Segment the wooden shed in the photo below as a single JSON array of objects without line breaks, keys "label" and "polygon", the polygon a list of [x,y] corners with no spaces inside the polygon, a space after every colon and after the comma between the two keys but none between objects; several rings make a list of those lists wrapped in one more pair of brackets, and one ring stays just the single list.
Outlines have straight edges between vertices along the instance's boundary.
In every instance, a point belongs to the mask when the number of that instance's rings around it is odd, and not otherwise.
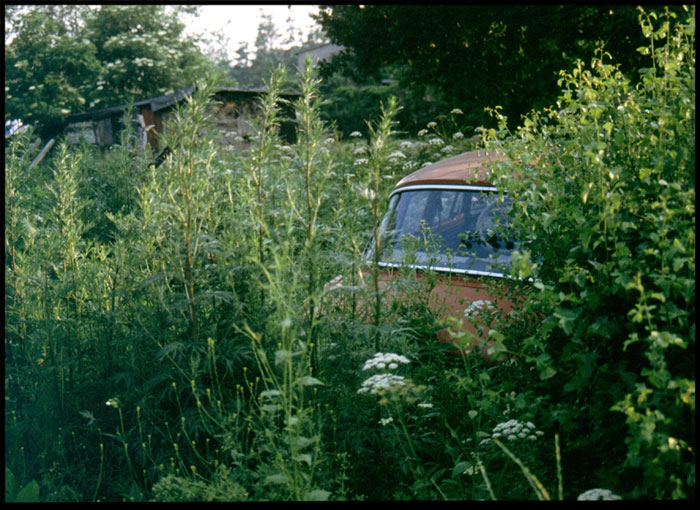
[{"label": "wooden shed", "polygon": [[[263,89],[218,88],[212,94],[210,100],[210,111],[217,129],[219,142],[227,144],[245,143],[254,131],[250,121],[259,113],[260,97],[267,92]],[[107,147],[119,143],[119,136],[125,125],[125,115],[130,105],[124,105],[72,115],[68,117],[64,133],[68,139],[76,141],[82,139],[101,147]],[[158,135],[163,132],[164,125],[178,103],[193,93],[193,87],[189,87],[176,93],[142,100],[133,103],[131,119],[140,147],[144,149],[148,143],[153,150],[158,150]],[[299,97],[298,93],[288,92],[280,95],[289,102],[281,105],[282,115],[281,135],[284,141],[292,144],[295,138],[293,101]]]}]

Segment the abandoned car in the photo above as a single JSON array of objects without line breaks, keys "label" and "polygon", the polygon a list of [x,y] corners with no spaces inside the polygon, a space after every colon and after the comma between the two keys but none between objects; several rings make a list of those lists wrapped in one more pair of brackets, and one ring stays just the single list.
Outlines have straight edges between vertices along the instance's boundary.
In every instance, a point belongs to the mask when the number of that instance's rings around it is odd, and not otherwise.
[{"label": "abandoned car", "polygon": [[[507,287],[507,267],[518,244],[505,233],[508,196],[500,196],[490,179],[488,164],[505,157],[500,153],[481,150],[468,152],[431,164],[401,179],[390,194],[388,207],[380,230],[379,257],[375,255],[374,243],[367,254],[368,260],[376,262],[380,268],[382,288],[396,277],[397,270],[408,268],[415,269],[415,278],[423,278],[427,269],[431,275],[429,307],[439,319],[444,320],[449,316],[463,319],[470,313],[473,319],[483,309],[492,307],[506,313],[512,310],[514,302],[505,295],[496,295],[486,283],[498,281]],[[473,342],[466,347],[467,352],[478,345],[485,357],[490,344],[484,337],[488,329],[480,328],[474,320],[466,320],[457,328],[471,333]],[[454,337],[447,327],[438,332],[438,340],[449,341]]]}]

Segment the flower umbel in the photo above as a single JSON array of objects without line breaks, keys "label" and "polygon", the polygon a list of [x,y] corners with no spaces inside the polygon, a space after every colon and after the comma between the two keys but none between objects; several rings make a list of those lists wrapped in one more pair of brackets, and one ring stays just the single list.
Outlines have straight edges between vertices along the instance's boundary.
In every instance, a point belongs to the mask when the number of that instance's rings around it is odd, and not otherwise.
[{"label": "flower umbel", "polygon": [[594,488],[596,489],[591,489],[580,494],[577,498],[578,501],[587,501],[610,500],[621,500],[621,497],[611,492],[610,490],[606,489]]},{"label": "flower umbel", "polygon": [[399,376],[392,374],[384,373],[386,374],[379,374],[372,376],[364,381],[361,388],[356,392],[360,394],[368,392],[372,394],[381,394],[395,390],[406,385],[406,380],[403,376]]},{"label": "flower umbel", "polygon": [[410,363],[410,360],[404,356],[393,353],[383,353],[379,352],[374,355],[374,357],[366,361],[362,369],[364,371],[372,369],[386,369],[384,368],[394,369],[398,367],[398,364],[406,364]]},{"label": "flower umbel", "polygon": [[464,312],[465,317],[474,317],[479,314],[480,311],[487,309],[493,309],[493,306],[490,301],[484,300],[476,300],[468,305],[465,309]]},{"label": "flower umbel", "polygon": [[541,431],[535,430],[535,425],[531,422],[522,423],[517,420],[513,419],[498,424],[492,431],[492,438],[501,438],[508,441],[525,440],[534,441],[545,433]]}]

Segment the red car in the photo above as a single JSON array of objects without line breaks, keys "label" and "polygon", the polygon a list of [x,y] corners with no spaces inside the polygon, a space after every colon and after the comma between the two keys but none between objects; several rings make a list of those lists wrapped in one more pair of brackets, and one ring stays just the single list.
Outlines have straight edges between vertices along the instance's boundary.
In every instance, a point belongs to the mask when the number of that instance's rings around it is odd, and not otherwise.
[{"label": "red car", "polygon": [[[508,285],[505,276],[516,242],[511,239],[504,239],[499,225],[506,225],[507,199],[501,200],[489,176],[488,164],[503,158],[499,153],[482,151],[467,152],[424,167],[399,181],[390,195],[388,208],[381,227],[379,265],[381,269],[382,288],[395,276],[396,269],[407,266],[415,269],[418,278],[422,278],[426,270],[430,270],[436,281],[429,298],[430,309],[442,319],[452,316],[463,319],[462,329],[478,335],[478,329],[464,314],[474,317],[488,307],[494,307],[508,313],[514,305],[510,299],[490,294],[485,285],[487,281],[497,280]],[[489,358],[488,343],[475,340],[471,346],[481,344],[482,354]],[[451,338],[446,327],[437,334],[439,340],[448,342]],[[373,248],[368,255],[368,260],[376,260]]]}]

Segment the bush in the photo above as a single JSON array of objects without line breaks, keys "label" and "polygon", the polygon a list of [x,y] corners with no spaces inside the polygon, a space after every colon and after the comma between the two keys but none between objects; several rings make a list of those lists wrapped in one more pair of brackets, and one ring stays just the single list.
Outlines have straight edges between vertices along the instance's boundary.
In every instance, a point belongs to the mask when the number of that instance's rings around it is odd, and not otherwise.
[{"label": "bush", "polygon": [[536,278],[524,312],[541,319],[536,331],[513,331],[506,343],[541,374],[532,384],[538,394],[547,396],[551,425],[562,435],[564,471],[569,489],[586,489],[592,476],[602,484],[616,479],[618,493],[637,498],[694,498],[695,370],[695,83],[694,14],[679,23],[671,12],[659,19],[640,10],[640,25],[650,45],[639,50],[650,59],[635,85],[610,62],[610,55],[600,50],[588,69],[582,62],[559,80],[562,91],[555,107],[528,116],[517,133],[508,133],[501,117],[501,132],[491,131],[490,147],[504,150],[511,161],[496,168],[499,186],[513,197],[514,228],[527,238],[516,276]]}]

